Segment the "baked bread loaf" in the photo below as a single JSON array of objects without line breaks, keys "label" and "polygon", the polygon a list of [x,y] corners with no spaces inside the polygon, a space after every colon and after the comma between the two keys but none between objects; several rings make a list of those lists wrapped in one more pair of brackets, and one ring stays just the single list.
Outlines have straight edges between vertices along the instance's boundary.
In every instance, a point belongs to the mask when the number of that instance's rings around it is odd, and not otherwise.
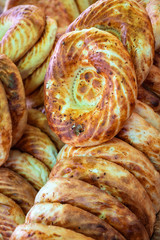
[{"label": "baked bread loaf", "polygon": [[145,81],[144,82],[143,86],[144,84],[144,88],[145,87],[153,92],[160,97],[160,68],[157,67],[153,65]]},{"label": "baked bread loaf", "polygon": [[0,17],[0,40],[1,38],[0,45],[0,51],[1,55],[2,53],[6,55],[14,62],[18,61],[19,59],[23,57],[28,50],[35,44],[41,35],[44,29],[45,23],[45,16],[43,11],[39,8],[35,6],[31,5],[23,5],[25,6],[20,6],[16,7],[4,12]]},{"label": "baked bread loaf", "polygon": [[96,187],[82,181],[73,178],[69,179],[65,178],[53,178],[48,181],[44,187],[40,190],[35,199],[35,203],[56,203],[58,202],[64,204],[70,204],[77,207],[81,208],[97,216],[101,219],[105,221],[121,233],[127,239],[145,239],[143,240],[149,239],[146,231],[143,225],[132,212],[115,198],[106,192],[102,191]]},{"label": "baked bread loaf", "polygon": [[93,145],[97,145],[110,139],[116,135],[122,127],[124,123],[132,113],[137,95],[137,89],[135,71],[130,57],[120,41],[116,37],[109,33],[91,27],[91,29],[71,32],[66,34],[61,37],[57,44],[49,65],[45,80],[45,103],[47,116],[50,128],[57,134],[64,143],[77,146]]},{"label": "baked bread loaf", "polygon": [[32,94],[26,97],[26,105],[28,109],[42,107],[40,106],[44,106],[44,84],[41,84],[41,86],[35,90]]},{"label": "baked bread loaf", "polygon": [[160,37],[159,39],[160,31],[160,16],[159,14],[160,4],[159,0],[136,0],[139,2],[145,7],[148,14],[150,18],[152,24],[155,40],[155,48],[156,50],[160,48]]},{"label": "baked bread loaf", "polygon": [[133,113],[129,119],[124,125],[121,131],[119,132],[118,137],[127,142],[136,148],[144,153],[151,161],[156,169],[160,172],[160,132],[149,123],[137,113]]},{"label": "baked bread loaf", "polygon": [[9,157],[4,165],[4,167],[6,167],[12,170],[22,176],[29,182],[30,182],[33,187],[37,190],[40,190],[41,187],[44,186],[48,179],[49,175],[49,171],[47,167],[40,161],[32,156],[26,153],[23,153],[17,150],[11,150],[9,156]]},{"label": "baked bread loaf", "polygon": [[8,103],[12,121],[12,145],[15,145],[16,143],[21,137],[24,131],[27,121],[27,113],[25,99],[25,95],[24,88],[21,76],[17,68],[13,62],[6,56],[4,55],[0,55],[0,74],[1,78],[0,79],[5,89],[8,100]]},{"label": "baked bread loaf", "polygon": [[155,212],[152,203],[143,187],[135,177],[126,170],[120,166],[112,162],[100,158],[88,157],[73,157],[71,158],[66,158],[59,160],[52,170],[52,176],[55,177],[74,178],[74,180],[77,179],[84,181],[96,186],[100,189],[108,193],[116,198],[131,210],[143,224],[146,228],[150,236],[152,235],[155,218]]},{"label": "baked bread loaf", "polygon": [[3,11],[3,9],[5,5],[6,0],[0,0],[0,15]]},{"label": "baked bread loaf", "polygon": [[50,53],[52,49],[55,39],[57,28],[57,24],[55,20],[49,17],[46,17],[46,25],[43,34],[37,43],[28,51],[24,57],[20,59],[20,60],[17,64],[17,66],[23,79],[27,78],[30,74],[31,74],[43,63]]},{"label": "baked bread loaf", "polygon": [[11,146],[12,142],[12,125],[10,113],[7,98],[6,93],[3,86],[2,82],[0,81],[0,118],[1,119],[0,124],[0,166],[7,160]]},{"label": "baked bread loaf", "polygon": [[50,203],[42,203],[34,205],[28,213],[26,217],[25,223],[40,223],[44,225],[52,225],[66,228],[83,234],[94,239],[99,240],[114,240],[112,239],[121,240],[125,240],[125,238],[117,231],[108,224],[99,218],[92,214],[80,208],[70,205],[72,204]]},{"label": "baked bread loaf", "polygon": [[[101,158],[105,159],[105,160],[113,162],[121,166],[126,169],[134,175],[144,188],[148,194],[157,213],[160,209],[160,178],[159,174],[155,169],[150,161],[144,154],[125,142],[117,138],[113,138],[113,139],[107,142],[97,146],[78,148],[66,145],[62,148],[57,157],[57,165],[59,164],[59,160],[63,161],[65,158],[71,159],[77,156],[82,157],[86,156],[87,157],[91,157],[97,158],[97,165],[98,163],[98,159]],[[71,166],[70,171],[75,167],[75,169],[81,165],[75,163]],[[49,177],[52,177],[55,172],[54,167]],[[68,164],[64,161],[64,168]],[[65,174],[70,174],[69,169]],[[106,167],[104,170],[106,169],[106,173],[108,172]],[[112,175],[112,170],[111,173]]]},{"label": "baked bread loaf", "polygon": [[148,90],[141,86],[140,86],[138,90],[138,99],[142,102],[146,103],[148,105],[156,112],[160,111],[160,98],[156,95]]},{"label": "baked bread loaf", "polygon": [[28,124],[34,126],[34,127],[38,127],[41,131],[47,134],[53,142],[58,150],[60,150],[64,145],[64,144],[54,132],[52,131],[51,130],[48,125],[47,119],[45,114],[40,111],[36,109],[29,109],[28,112]]},{"label": "baked bread loaf", "polygon": [[51,17],[55,19],[57,22],[59,27],[62,27],[67,26],[79,15],[79,11],[77,6],[74,0],[64,0],[66,1],[60,0],[7,0],[6,3],[4,11],[5,10],[6,10],[19,5],[24,5],[29,4],[34,5],[41,8],[45,13],[46,15]]},{"label": "baked bread loaf", "polygon": [[146,12],[142,6],[133,0],[102,0],[98,1],[87,9],[68,27],[68,31],[79,30],[94,27],[104,30],[113,34],[119,38],[130,54],[135,67],[137,78],[138,85],[140,85],[146,78],[153,63],[154,49],[154,38],[151,23]]},{"label": "baked bread loaf", "polygon": [[4,195],[0,193],[0,232],[2,235],[4,240],[9,240],[11,235],[14,230],[19,224],[23,224],[25,220],[25,216],[21,208],[12,200]]},{"label": "baked bread loaf", "polygon": [[159,240],[160,238],[160,211],[157,215],[157,217],[154,228],[154,233],[151,239],[152,240]]},{"label": "baked bread loaf", "polygon": [[0,193],[1,193],[9,197],[17,203],[18,203],[24,212],[26,214],[30,209],[34,202],[34,199],[37,192],[36,191],[26,180],[16,173],[11,170],[7,168],[0,168]]},{"label": "baked bread loaf", "polygon": [[24,133],[22,137],[18,143],[16,144],[16,148],[22,151],[30,154],[41,161],[51,170],[56,162],[57,150],[54,144],[47,135],[38,128],[30,125],[27,125]]},{"label": "baked bread loaf", "polygon": [[134,111],[135,112],[139,114],[144,119],[154,127],[158,130],[160,131],[160,116],[150,107],[146,104],[143,104],[145,103],[138,101],[140,100],[137,100],[136,105]]},{"label": "baked bread loaf", "polygon": [[46,226],[42,224],[26,224],[18,226],[12,235],[10,239],[11,240],[29,240],[27,239],[34,240],[70,240],[72,237],[72,240],[94,240],[91,238],[87,237],[83,235],[67,229],[55,226]]}]

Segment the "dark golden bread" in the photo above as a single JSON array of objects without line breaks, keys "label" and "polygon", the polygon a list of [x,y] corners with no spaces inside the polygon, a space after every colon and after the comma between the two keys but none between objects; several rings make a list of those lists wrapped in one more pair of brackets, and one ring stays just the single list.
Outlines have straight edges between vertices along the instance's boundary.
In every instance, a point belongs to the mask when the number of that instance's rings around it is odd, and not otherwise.
[{"label": "dark golden bread", "polygon": [[117,240],[124,240],[125,238],[117,231],[104,221],[92,214],[80,208],[73,206],[69,204],[51,203],[40,203],[35,205],[34,205],[28,213],[26,217],[25,223],[41,223],[45,225],[52,225],[66,228],[83,234],[86,236],[91,237],[97,240],[113,240],[114,238]]},{"label": "dark golden bread", "polygon": [[81,208],[97,216],[108,223],[117,230],[124,236],[128,239],[145,239],[143,240],[149,239],[146,230],[142,224],[132,212],[115,198],[109,194],[99,189],[98,188],[87,183],[73,178],[69,179],[65,178],[53,178],[48,181],[44,187],[40,190],[35,199],[35,203],[42,203],[49,202],[54,203],[58,202],[64,204],[70,204],[77,207]]},{"label": "dark golden bread", "polygon": [[[88,157],[92,156],[98,158],[102,158],[115,163],[121,166],[126,169],[133,174],[142,185],[148,194],[157,213],[160,208],[160,175],[155,169],[153,165],[150,161],[144,154],[125,142],[117,138],[113,138],[113,139],[107,142],[97,146],[78,148],[67,145],[64,146],[58,154],[57,159],[57,163],[59,159],[68,158],[75,156],[83,157],[84,156]],[[52,176],[52,172],[51,174],[50,176]]]},{"label": "dark golden bread", "polygon": [[81,180],[89,183],[108,193],[116,198],[131,210],[143,224],[146,228],[150,236],[152,235],[155,218],[155,211],[153,207],[152,203],[143,187],[131,173],[120,166],[112,162],[108,161],[104,159],[91,157],[73,157],[71,158],[64,158],[58,161],[52,170],[51,177],[57,177],[72,178]]}]

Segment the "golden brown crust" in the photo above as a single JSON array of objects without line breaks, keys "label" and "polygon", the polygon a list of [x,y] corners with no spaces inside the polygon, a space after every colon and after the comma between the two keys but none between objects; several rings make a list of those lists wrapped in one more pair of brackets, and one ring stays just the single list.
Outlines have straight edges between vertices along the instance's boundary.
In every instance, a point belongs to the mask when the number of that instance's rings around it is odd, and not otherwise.
[{"label": "golden brown crust", "polygon": [[[92,156],[98,158],[102,158],[115,163],[121,166],[126,169],[134,175],[142,185],[147,192],[157,213],[160,208],[160,176],[148,158],[144,154],[125,142],[117,138],[113,138],[113,139],[103,144],[97,146],[89,147],[78,148],[66,145],[62,148],[57,157],[57,161],[60,159],[73,157],[74,156]],[[51,175],[52,177],[52,172]]]},{"label": "golden brown crust", "polygon": [[46,226],[42,224],[29,224],[27,225],[26,224],[18,226],[12,235],[10,240],[71,240],[69,239],[76,240],[94,240],[91,238],[87,237],[83,235],[67,229],[55,226]]},{"label": "golden brown crust", "polygon": [[160,211],[157,215],[157,218],[155,223],[153,236],[152,236],[151,240],[159,240],[160,238]]},{"label": "golden brown crust", "polygon": [[21,76],[16,66],[8,57],[4,55],[0,55],[0,72],[1,80],[5,89],[7,95],[9,107],[10,112],[12,121],[12,146],[16,144],[16,143],[21,137],[24,131],[27,121],[27,113],[25,99],[25,95],[24,88]]},{"label": "golden brown crust", "polygon": [[19,224],[23,224],[25,220],[25,216],[21,208],[12,200],[4,195],[0,193],[0,232],[2,235],[4,240],[9,240],[11,235],[14,230]]},{"label": "golden brown crust", "polygon": [[27,77],[35,71],[46,59],[50,53],[51,51],[55,40],[57,28],[57,24],[55,20],[49,17],[46,17],[46,23],[45,28],[43,34],[37,43],[28,51],[24,57],[20,59],[20,60],[17,64],[17,66],[23,79],[27,78]]},{"label": "golden brown crust", "polygon": [[31,126],[37,127],[42,131],[47,134],[54,143],[58,150],[60,150],[64,145],[64,144],[54,132],[49,128],[47,120],[46,115],[44,114],[40,111],[36,109],[29,109],[28,112],[28,124],[33,125]]},{"label": "golden brown crust", "polygon": [[157,67],[153,65],[143,85],[148,89],[152,91],[157,95],[160,97],[160,69]]},{"label": "golden brown crust", "polygon": [[33,187],[37,190],[41,190],[40,189],[47,181],[50,173],[48,169],[42,162],[37,159],[26,153],[23,153],[17,150],[11,150],[10,153],[9,157],[4,165],[4,167],[6,167],[16,172],[23,177],[29,182],[30,182]]},{"label": "golden brown crust", "polygon": [[0,53],[4,53],[6,55],[14,62],[18,61],[37,41],[41,35],[43,31],[45,23],[45,18],[44,13],[41,9],[36,7],[37,6],[26,5],[22,5],[24,6],[20,6],[16,7],[4,12],[0,17],[0,25],[1,29],[0,36]]},{"label": "golden brown crust", "polygon": [[160,172],[160,132],[145,120],[139,115],[137,113],[133,113],[129,119],[126,122],[123,127],[121,131],[119,132],[118,137],[127,142],[136,148],[144,153],[151,161],[156,169]]},{"label": "golden brown crust", "polygon": [[[129,55],[119,40],[111,34],[92,27],[91,29],[71,32],[63,35],[58,42],[51,59],[45,80],[45,102],[47,117],[51,128],[60,138],[64,142],[74,146],[97,145],[110,139],[118,133],[125,121],[130,115],[133,109],[137,95],[137,90],[135,73],[133,65]],[[123,73],[121,69],[123,67]]]},{"label": "golden brown crust", "polygon": [[143,102],[148,105],[152,108],[153,108],[153,110],[157,112],[158,111],[160,111],[160,98],[158,96],[146,89],[141,86],[140,86],[138,90],[138,99],[142,102]]},{"label": "golden brown crust", "polygon": [[9,109],[8,104],[6,93],[2,84],[0,80],[0,166],[7,160],[12,142],[12,125],[10,113]]},{"label": "golden brown crust", "polygon": [[22,137],[18,143],[16,144],[16,148],[22,151],[30,154],[41,161],[51,170],[56,162],[57,151],[55,146],[54,144],[46,134],[42,132],[39,128],[31,126],[32,125],[27,125],[24,133]]},{"label": "golden brown crust", "polygon": [[40,7],[44,11],[46,15],[51,17],[55,19],[57,22],[59,27],[61,27],[68,26],[79,14],[79,12],[74,0],[32,0],[7,0],[5,8],[5,10],[13,7],[18,5],[31,4]]},{"label": "golden brown crust", "polygon": [[152,27],[148,15],[144,9],[141,5],[131,0],[125,1],[127,0],[101,0],[98,1],[87,9],[69,26],[68,31],[79,30],[86,28],[96,27],[103,30],[110,32],[119,38],[130,54],[134,64],[136,72],[138,85],[140,85],[144,81],[148,74],[153,62],[154,50],[154,39]]},{"label": "golden brown crust", "polygon": [[17,203],[18,203],[23,210],[25,214],[29,211],[34,202],[34,199],[37,192],[36,191],[26,180],[16,173],[7,168],[0,168],[0,192],[8,197],[9,197]]},{"label": "golden brown crust", "polygon": [[134,111],[135,112],[137,113],[142,117],[154,127],[158,130],[160,131],[160,117],[156,112],[155,113],[153,109],[146,104],[145,104],[142,102],[138,100],[137,99],[136,105]]},{"label": "golden brown crust", "polygon": [[38,88],[30,95],[26,97],[26,104],[28,109],[35,108],[39,107],[44,105],[44,84],[43,84]]},{"label": "golden brown crust", "polygon": [[52,170],[51,177],[61,177],[78,179],[89,183],[96,186],[102,190],[110,194],[116,198],[131,210],[143,224],[146,228],[150,236],[152,235],[153,231],[153,227],[155,219],[155,211],[153,207],[152,203],[143,187],[131,173],[120,166],[114,163],[100,158],[88,157],[72,157],[70,158],[64,158],[58,161]]},{"label": "golden brown crust", "polygon": [[133,239],[148,239],[148,235],[144,227],[134,214],[126,207],[122,204],[115,198],[103,191],[102,191],[96,187],[89,184],[76,179],[58,178],[51,178],[46,184],[39,192],[36,197],[35,203],[52,202],[53,203],[58,202],[64,204],[66,203],[83,209],[97,216],[108,223],[112,226],[128,239],[132,240]]},{"label": "golden brown crust", "polygon": [[90,213],[79,208],[73,206],[69,204],[51,203],[41,203],[33,206],[29,212],[26,217],[25,223],[41,223],[45,225],[52,225],[62,227],[84,234],[86,236],[94,238],[92,239],[101,240],[114,240],[112,239],[121,240],[125,240],[125,238],[118,232],[108,224],[102,220]]}]

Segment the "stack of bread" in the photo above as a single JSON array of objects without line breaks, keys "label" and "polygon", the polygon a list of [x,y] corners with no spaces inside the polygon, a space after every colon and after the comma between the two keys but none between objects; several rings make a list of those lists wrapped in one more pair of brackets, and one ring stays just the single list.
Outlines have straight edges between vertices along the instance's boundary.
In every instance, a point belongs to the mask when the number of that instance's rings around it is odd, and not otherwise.
[{"label": "stack of bread", "polygon": [[[1,232],[3,239],[8,239],[15,226],[24,222],[24,216],[22,209],[27,216],[23,225],[18,226],[12,235],[10,239],[41,239],[78,239],[119,240],[130,239],[137,240],[160,239],[159,226],[160,192],[160,118],[158,114],[160,106],[159,94],[160,58],[159,54],[160,44],[159,34],[160,28],[160,18],[158,14],[160,3],[156,0],[137,1],[133,0],[99,0],[84,11],[67,29],[65,34],[55,44],[56,28],[56,22],[43,14],[43,11],[33,6],[18,6],[3,13],[0,17],[2,27],[0,47],[0,52],[6,54],[10,59],[3,55],[2,57],[12,64],[11,60],[16,64],[23,80],[27,97],[28,117],[28,124],[24,121],[17,120],[23,127],[16,127],[14,135],[14,119],[20,119],[12,114],[12,109],[18,109],[10,103],[18,100],[17,85],[11,82],[18,79],[14,76],[8,77],[9,83],[2,79],[2,87],[5,116],[10,125],[6,126],[2,117],[2,129],[7,131],[0,135],[5,144],[0,146],[6,146],[8,136],[10,144],[7,149],[3,147],[2,163],[4,167],[0,168],[2,180],[1,179],[0,193],[12,198],[11,209],[5,220],[5,204],[2,204],[3,215],[0,219],[3,223]],[[34,190],[31,204],[29,194],[30,190],[20,180],[15,180],[19,173],[38,190],[42,187],[35,199],[35,205],[32,207],[36,191]],[[44,87],[46,116],[40,111],[32,108],[43,106],[43,85],[44,75],[46,80]],[[45,180],[40,182],[40,174],[41,164],[47,168]],[[16,216],[13,199],[17,202],[21,208]],[[15,43],[22,37],[19,49],[14,49]],[[64,29],[59,28],[57,38],[63,33]],[[51,168],[50,179],[44,186]],[[9,0],[7,4],[16,4],[14,0]],[[80,3],[89,1],[75,1]],[[7,179],[5,184],[2,179]],[[16,1],[18,5],[22,1]],[[15,148],[10,150],[11,145]]]},{"label": "stack of bread", "polygon": [[59,139],[49,128],[45,114],[35,109],[27,110],[26,97],[25,90],[24,77],[36,69],[46,61],[53,51],[57,28],[56,21],[50,17],[46,17],[43,11],[37,7],[28,5],[26,6],[20,6],[5,12],[0,17],[1,27],[0,36],[1,34],[0,49],[0,167],[0,240],[3,236],[4,240],[9,239],[16,226],[25,222],[25,216],[34,203],[34,199],[39,189],[47,182],[50,172],[56,161],[56,157],[63,144]]}]

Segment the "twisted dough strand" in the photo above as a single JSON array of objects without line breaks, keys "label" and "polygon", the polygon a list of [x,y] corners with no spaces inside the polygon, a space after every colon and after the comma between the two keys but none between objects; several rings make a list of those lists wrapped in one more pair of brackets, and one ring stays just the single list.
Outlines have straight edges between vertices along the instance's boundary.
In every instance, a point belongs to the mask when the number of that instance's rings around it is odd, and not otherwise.
[{"label": "twisted dough strand", "polygon": [[137,95],[137,89],[135,71],[130,57],[120,41],[116,37],[109,33],[94,28],[91,29],[67,33],[61,37],[57,44],[53,55],[50,62],[45,81],[45,98],[46,110],[49,124],[53,131],[60,137],[62,141],[69,144],[78,146],[95,145],[110,139],[118,133],[125,121],[130,116],[134,106]]}]

